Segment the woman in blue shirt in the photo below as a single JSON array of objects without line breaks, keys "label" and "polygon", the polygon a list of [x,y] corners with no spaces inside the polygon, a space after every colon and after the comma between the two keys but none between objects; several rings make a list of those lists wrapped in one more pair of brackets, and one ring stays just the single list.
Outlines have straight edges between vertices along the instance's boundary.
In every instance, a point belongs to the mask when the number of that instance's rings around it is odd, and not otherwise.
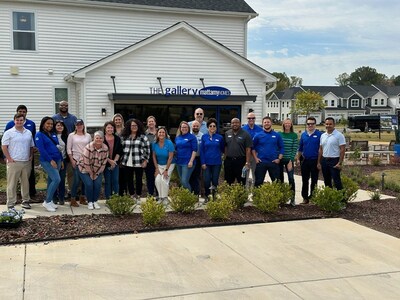
[{"label": "woman in blue shirt", "polygon": [[190,130],[189,125],[186,121],[182,121],[179,126],[175,140],[176,148],[176,164],[178,173],[182,186],[190,191],[192,191],[189,181],[191,175],[194,169],[194,165],[195,161],[196,153],[198,149],[197,138],[192,134],[188,131]]},{"label": "woman in blue shirt", "polygon": [[168,137],[168,133],[164,127],[159,127],[156,132],[155,141],[152,145],[152,158],[154,163],[155,169],[155,185],[158,192],[159,202],[160,203],[168,201],[169,184],[171,175],[175,166],[173,159],[174,153],[174,146],[172,142]]},{"label": "woman in blue shirt", "polygon": [[54,130],[54,120],[50,117],[44,117],[41,121],[39,131],[35,136],[35,144],[39,151],[40,155],[40,162],[48,177],[47,182],[47,193],[46,198],[42,205],[46,210],[51,212],[55,212],[57,207],[53,202],[53,197],[58,187],[61,180],[59,172],[61,168],[62,162],[62,156],[60,151],[58,147],[59,144],[57,136]]},{"label": "woman in blue shirt", "polygon": [[222,161],[222,156],[224,152],[224,140],[221,135],[216,133],[217,129],[217,120],[211,117],[207,122],[208,133],[203,135],[201,140],[200,149],[200,159],[203,171],[205,192],[206,197],[205,202],[207,202],[210,194],[210,189],[211,183],[214,187],[218,186],[219,177],[221,169]]}]

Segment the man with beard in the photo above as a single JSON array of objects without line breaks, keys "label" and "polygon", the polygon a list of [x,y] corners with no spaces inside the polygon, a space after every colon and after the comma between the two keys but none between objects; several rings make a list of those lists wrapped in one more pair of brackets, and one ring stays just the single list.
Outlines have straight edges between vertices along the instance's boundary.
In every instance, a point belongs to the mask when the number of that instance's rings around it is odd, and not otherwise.
[{"label": "man with beard", "polygon": [[272,129],[272,119],[269,117],[264,117],[262,122],[263,126],[263,132],[256,134],[253,140],[253,151],[252,149],[253,156],[256,162],[255,179],[255,187],[259,186],[264,183],[264,180],[267,172],[268,172],[272,182],[279,179],[279,163],[283,157],[284,151],[284,146],[283,141],[281,135],[276,132]]},{"label": "man with beard", "polygon": [[[32,138],[34,138],[36,134],[36,126],[34,122],[33,121],[26,118],[27,114],[27,107],[24,105],[18,105],[18,106],[16,110],[17,114],[24,116],[24,121],[25,119],[23,126],[31,132],[32,136]],[[34,158],[32,155],[31,164],[31,169],[29,177],[29,194],[32,201],[35,198],[36,194],[36,186],[35,188],[36,182],[34,168]],[[7,124],[4,131],[6,131],[14,127],[16,125],[15,124],[14,120],[10,120]],[[35,147],[34,149],[34,153],[36,151]]]},{"label": "man with beard", "polygon": [[[263,131],[263,130],[260,126],[256,125],[256,117],[254,112],[250,112],[247,116],[247,120],[248,120],[247,124],[242,127],[245,130],[249,133],[252,139],[253,139],[256,134]],[[250,161],[250,168],[252,176],[252,181],[254,184],[255,176],[255,172],[256,164],[253,156],[251,156]],[[249,176],[249,174],[247,174],[247,179]]]},{"label": "man with beard", "polygon": [[[208,132],[207,125],[205,121],[204,120],[204,113],[203,109],[199,108],[198,107],[195,111],[194,115],[195,121],[197,121],[200,125],[200,132],[204,133],[202,134],[207,134]],[[194,121],[192,121],[188,123],[191,129],[192,129],[192,125]]]},{"label": "man with beard", "polygon": [[233,184],[236,178],[238,183],[245,185],[246,176],[242,177],[242,171],[243,167],[250,168],[251,148],[253,144],[250,134],[248,132],[241,128],[240,120],[237,118],[233,118],[231,121],[231,129],[225,133],[225,154],[224,169],[225,179],[228,184]]},{"label": "man with beard", "polygon": [[200,195],[201,191],[200,190],[201,170],[200,151],[199,152],[201,141],[203,134],[200,130],[200,123],[196,120],[194,120],[191,125],[191,133],[196,137],[198,145],[198,150],[195,157],[196,163],[195,165],[189,181],[190,185],[192,188],[192,192],[196,195]]}]

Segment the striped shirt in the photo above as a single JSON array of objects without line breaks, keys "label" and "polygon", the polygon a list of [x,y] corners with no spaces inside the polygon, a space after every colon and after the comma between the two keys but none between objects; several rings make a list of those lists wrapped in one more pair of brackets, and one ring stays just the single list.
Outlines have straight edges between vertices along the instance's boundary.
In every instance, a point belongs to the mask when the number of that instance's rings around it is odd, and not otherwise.
[{"label": "striped shirt", "polygon": [[149,140],[146,135],[143,134],[134,139],[129,137],[126,139],[122,138],[123,156],[122,154],[121,164],[125,166],[132,167],[141,167],[141,164],[145,161],[149,161],[150,149],[150,144]]},{"label": "striped shirt", "polygon": [[284,152],[283,159],[285,160],[289,160],[293,161],[297,151],[299,145],[298,138],[297,134],[293,132],[286,133],[284,132],[280,132],[280,134],[283,140],[284,148]]},{"label": "striped shirt", "polygon": [[94,180],[104,171],[107,161],[109,155],[108,146],[103,143],[101,149],[96,149],[93,141],[87,145],[85,147],[79,161],[78,166],[80,173],[86,173],[92,174],[90,179]]}]

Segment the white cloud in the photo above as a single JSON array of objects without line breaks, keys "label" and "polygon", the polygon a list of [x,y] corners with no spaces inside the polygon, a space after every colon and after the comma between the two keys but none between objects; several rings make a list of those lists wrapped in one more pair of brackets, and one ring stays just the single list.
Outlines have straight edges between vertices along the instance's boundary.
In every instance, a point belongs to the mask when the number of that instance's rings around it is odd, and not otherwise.
[{"label": "white cloud", "polygon": [[342,0],[333,1],[329,0],[283,0],[279,1],[265,0],[245,0],[260,15],[249,22],[249,41],[248,58],[271,72],[285,72],[289,75],[302,77],[304,84],[313,85],[330,85],[335,83],[335,77],[344,72],[350,73],[360,66],[370,66],[387,75],[400,75],[400,61],[398,53],[400,46],[400,27],[397,20],[400,9],[400,1],[394,0],[354,0],[350,1]]}]

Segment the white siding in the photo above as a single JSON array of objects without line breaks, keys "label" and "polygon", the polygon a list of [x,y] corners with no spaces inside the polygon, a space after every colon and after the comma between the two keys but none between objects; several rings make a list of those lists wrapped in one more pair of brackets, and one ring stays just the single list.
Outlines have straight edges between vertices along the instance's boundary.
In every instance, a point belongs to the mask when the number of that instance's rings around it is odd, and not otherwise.
[{"label": "white siding", "polygon": [[[0,105],[0,133],[6,123],[14,113],[17,104],[27,104],[29,112],[28,117],[37,122],[45,115],[50,115],[54,114],[53,87],[65,84],[63,77],[67,74],[87,65],[160,31],[180,21],[185,21],[234,51],[243,55],[245,50],[245,21],[242,17],[179,14],[148,12],[139,12],[131,10],[111,9],[16,3],[1,1],[0,9]],[[12,25],[12,11],[30,11],[35,12],[37,41],[37,51],[13,51],[11,43]],[[84,111],[83,106],[78,107],[71,101],[70,112],[81,115]],[[18,66],[20,71],[19,75],[10,75],[10,66]],[[70,86],[70,100],[75,100],[76,94],[72,83]],[[47,71],[51,67],[55,74],[49,75]],[[181,51],[176,44],[175,51]]]},{"label": "white siding", "polygon": [[[149,94],[149,87],[159,87],[158,77],[162,77],[163,88],[180,86],[201,89],[202,85],[199,78],[203,78],[206,86],[214,85],[226,87],[231,91],[232,95],[247,95],[240,79],[244,79],[250,95],[258,95],[259,101],[246,103],[242,108],[242,119],[246,116],[249,108],[254,109],[259,119],[262,115],[262,95],[265,85],[262,77],[233,61],[209,46],[204,44],[183,30],[179,30],[143,47],[92,71],[88,72],[85,79],[85,102],[87,123],[91,126],[100,126],[107,120],[112,113],[113,103],[108,100],[108,93],[113,93],[113,85],[110,76],[115,76],[117,93],[142,93]],[[196,96],[191,103],[214,104],[216,103]],[[105,117],[101,117],[100,111],[104,106],[110,114]],[[238,102],[229,102],[228,98],[223,104],[230,105],[238,105]],[[166,101],[170,102],[166,97]]]}]

